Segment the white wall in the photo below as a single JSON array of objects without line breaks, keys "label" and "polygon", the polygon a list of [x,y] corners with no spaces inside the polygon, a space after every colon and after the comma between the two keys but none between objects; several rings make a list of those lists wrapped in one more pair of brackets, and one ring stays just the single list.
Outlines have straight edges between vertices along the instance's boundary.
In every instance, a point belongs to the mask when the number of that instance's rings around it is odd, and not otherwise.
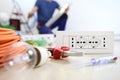
[{"label": "white wall", "polygon": [[[95,30],[100,31],[98,30],[103,30],[107,31],[105,30],[115,31],[115,33],[120,33],[120,0],[72,0],[72,4],[68,13],[69,15],[69,19],[67,25],[67,30],[71,31],[71,30],[75,31],[86,30]],[[35,1],[37,0],[15,0],[20,4],[21,8],[23,11],[26,16],[27,14],[33,6]],[[0,13],[1,11],[5,11],[9,13],[10,13],[12,8],[12,0],[1,0],[0,3]],[[55,0],[57,1],[62,5],[66,3],[66,2],[70,0]]]},{"label": "white wall", "polygon": [[10,14],[12,7],[12,1],[10,0],[0,0],[0,12],[5,12],[9,14]]},{"label": "white wall", "polygon": [[70,18],[68,23],[70,23],[67,25],[71,27],[68,27],[68,30],[112,30],[116,32],[116,33],[120,33],[120,21],[119,23],[120,19],[120,0],[78,0],[80,1],[76,0],[73,0],[73,2],[71,6],[71,9],[69,14]]}]

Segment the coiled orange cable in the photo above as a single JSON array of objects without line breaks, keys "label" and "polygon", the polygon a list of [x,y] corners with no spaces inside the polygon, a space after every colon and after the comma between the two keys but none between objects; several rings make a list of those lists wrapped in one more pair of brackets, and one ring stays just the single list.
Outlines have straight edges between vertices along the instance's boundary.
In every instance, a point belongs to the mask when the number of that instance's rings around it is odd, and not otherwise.
[{"label": "coiled orange cable", "polygon": [[[12,59],[15,55],[23,53],[27,50],[26,49],[24,46],[20,46],[18,50],[18,47],[11,48],[9,51],[9,49],[11,45],[22,40],[20,36],[16,35],[13,30],[8,29],[4,28],[0,28],[0,67],[4,67],[4,63]],[[7,56],[5,60],[3,59],[6,55]]]}]

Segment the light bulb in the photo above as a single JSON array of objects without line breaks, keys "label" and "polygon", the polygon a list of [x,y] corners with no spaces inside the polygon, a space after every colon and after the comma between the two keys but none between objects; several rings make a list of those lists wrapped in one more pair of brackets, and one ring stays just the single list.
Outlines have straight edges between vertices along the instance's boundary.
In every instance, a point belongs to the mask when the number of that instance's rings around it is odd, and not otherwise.
[{"label": "light bulb", "polygon": [[7,51],[5,53],[5,55],[3,59],[4,63],[4,65],[5,69],[6,69],[11,72],[19,72],[27,70],[30,70],[34,68],[42,65],[46,63],[48,59],[49,56],[51,56],[51,54],[46,48],[40,47],[34,47],[24,42],[18,42],[13,44],[7,49]]},{"label": "light bulb", "polygon": [[37,54],[34,48],[30,45],[24,42],[19,42],[12,44],[7,50],[5,53],[5,55],[3,59],[4,61],[4,67],[8,70],[13,72],[17,72],[25,70],[30,70],[28,69],[34,68],[37,62]]}]

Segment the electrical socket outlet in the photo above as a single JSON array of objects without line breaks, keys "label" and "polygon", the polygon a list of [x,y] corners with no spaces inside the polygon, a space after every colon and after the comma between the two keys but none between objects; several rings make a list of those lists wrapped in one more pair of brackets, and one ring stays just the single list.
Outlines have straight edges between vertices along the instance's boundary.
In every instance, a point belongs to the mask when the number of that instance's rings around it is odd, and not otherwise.
[{"label": "electrical socket outlet", "polygon": [[96,53],[98,54],[105,53],[103,54],[108,53],[113,53],[113,41],[114,33],[111,31],[88,31],[72,32],[62,31],[58,31],[56,34],[56,46],[60,47],[61,46],[66,46],[70,47],[70,49],[74,51],[74,50],[86,52],[84,53],[89,54],[96,54]]}]

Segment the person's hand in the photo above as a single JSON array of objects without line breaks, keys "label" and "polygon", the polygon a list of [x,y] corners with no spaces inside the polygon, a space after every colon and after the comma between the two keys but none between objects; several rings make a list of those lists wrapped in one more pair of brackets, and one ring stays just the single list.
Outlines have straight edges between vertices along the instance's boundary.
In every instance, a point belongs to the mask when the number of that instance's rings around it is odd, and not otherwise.
[{"label": "person's hand", "polygon": [[32,11],[31,13],[30,11],[28,14],[28,19],[32,17],[33,15]]},{"label": "person's hand", "polygon": [[69,9],[69,6],[65,9],[65,13],[67,13]]}]

